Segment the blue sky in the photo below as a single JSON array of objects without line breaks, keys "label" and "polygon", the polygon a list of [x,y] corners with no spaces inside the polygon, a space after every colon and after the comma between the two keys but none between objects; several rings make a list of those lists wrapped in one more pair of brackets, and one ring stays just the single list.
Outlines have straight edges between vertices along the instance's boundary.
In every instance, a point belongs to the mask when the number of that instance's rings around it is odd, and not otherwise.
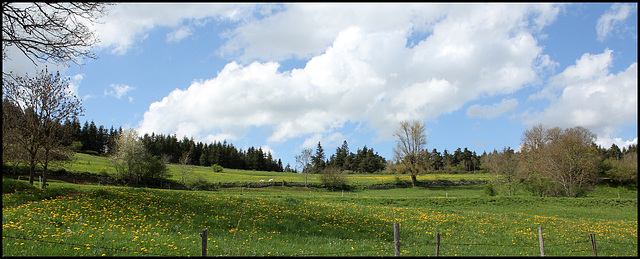
[{"label": "blue sky", "polygon": [[[466,147],[479,154],[508,146],[517,149],[523,132],[537,123],[565,128],[582,125],[598,135],[597,143],[608,148],[614,143],[622,147],[637,141],[637,4],[414,4],[165,4],[138,3],[113,5],[102,24],[92,26],[101,41],[94,49],[100,58],[66,66],[49,64],[49,70],[57,69],[72,79],[72,88],[82,100],[85,112],[80,121],[93,121],[98,125],[138,129],[141,134],[151,132],[191,137],[204,142],[227,140],[239,148],[262,147],[287,164],[295,165],[294,156],[304,148],[314,149],[320,140],[328,157],[346,140],[353,153],[365,145],[390,160],[395,140],[392,135],[400,120],[415,119],[425,122],[428,136],[427,148],[440,151]],[[36,71],[32,63],[14,51],[10,60],[3,61],[3,70],[20,73]]]}]

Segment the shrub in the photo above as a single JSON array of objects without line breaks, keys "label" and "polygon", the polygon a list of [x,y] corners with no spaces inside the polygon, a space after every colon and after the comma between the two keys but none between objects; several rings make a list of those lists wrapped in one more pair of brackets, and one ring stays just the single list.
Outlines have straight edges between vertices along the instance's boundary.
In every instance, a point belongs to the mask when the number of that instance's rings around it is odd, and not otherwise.
[{"label": "shrub", "polygon": [[489,196],[495,196],[496,194],[496,193],[495,189],[491,183],[488,183],[484,186],[483,190],[484,194],[488,195]]},{"label": "shrub", "polygon": [[211,166],[213,171],[217,173],[218,173],[222,172],[224,168],[221,166],[217,164],[215,164]]},{"label": "shrub", "polygon": [[327,189],[348,189],[349,187],[347,184],[347,178],[342,170],[338,168],[330,167],[325,169],[321,171],[321,175],[320,179]]}]

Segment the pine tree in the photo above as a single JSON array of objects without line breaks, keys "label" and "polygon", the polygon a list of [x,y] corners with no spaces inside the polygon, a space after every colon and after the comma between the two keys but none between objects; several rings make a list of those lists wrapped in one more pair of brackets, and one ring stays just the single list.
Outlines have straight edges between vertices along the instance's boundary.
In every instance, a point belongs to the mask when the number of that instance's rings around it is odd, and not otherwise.
[{"label": "pine tree", "polygon": [[312,156],[312,167],[311,172],[314,173],[320,173],[325,167],[325,154],[320,142],[318,142],[316,152],[314,156]]}]

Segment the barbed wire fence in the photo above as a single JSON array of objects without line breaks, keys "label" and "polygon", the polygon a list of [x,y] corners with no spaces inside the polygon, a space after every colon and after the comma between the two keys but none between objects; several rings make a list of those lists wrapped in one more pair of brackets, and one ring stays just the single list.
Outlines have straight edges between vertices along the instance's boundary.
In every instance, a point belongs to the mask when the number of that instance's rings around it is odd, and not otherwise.
[{"label": "barbed wire fence", "polygon": [[[592,251],[594,256],[597,256],[597,250],[595,234],[589,234],[589,239],[585,238],[583,241],[569,242],[560,244],[556,243],[545,244],[541,235],[541,228],[538,229],[540,236],[540,241],[539,245],[498,244],[484,243],[469,243],[441,242],[440,237],[440,233],[436,233],[436,238],[435,242],[426,242],[419,244],[402,244],[400,239],[398,223],[394,223],[394,242],[387,247],[383,247],[372,249],[354,249],[346,251],[340,251],[321,253],[315,253],[313,252],[301,254],[296,254],[296,256],[335,256],[358,255],[371,252],[385,252],[394,251],[396,256],[402,256],[401,248],[405,249],[418,248],[430,246],[434,248],[434,252],[435,256],[440,256],[440,249],[444,246],[454,246],[457,248],[464,246],[472,247],[477,246],[504,247],[515,247],[533,249],[540,248],[540,255],[545,257],[544,250],[545,247],[569,247],[569,253],[586,252]],[[60,245],[64,245],[76,247],[87,247],[129,253],[136,253],[154,256],[176,256],[167,254],[155,253],[124,248],[117,248],[97,245],[73,243],[58,241],[51,241],[31,238],[10,236],[3,235],[3,239],[8,238],[19,240],[25,240]],[[204,228],[200,234],[202,239],[201,252],[202,257],[207,256],[208,230]],[[619,242],[606,240],[598,240],[597,243],[606,243],[620,245],[627,245],[637,247],[638,243]],[[464,254],[464,256],[496,256],[485,254]],[[591,245],[586,248],[583,246],[577,247],[575,246],[584,244]],[[521,255],[512,255],[504,254],[500,256],[523,256]],[[225,256],[230,254],[217,254],[213,256]]]}]

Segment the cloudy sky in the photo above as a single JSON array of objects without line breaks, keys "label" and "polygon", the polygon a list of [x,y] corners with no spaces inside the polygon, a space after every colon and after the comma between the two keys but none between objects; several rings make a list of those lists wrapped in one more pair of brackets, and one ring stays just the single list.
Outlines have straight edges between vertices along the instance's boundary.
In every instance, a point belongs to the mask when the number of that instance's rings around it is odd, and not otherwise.
[{"label": "cloudy sky", "polygon": [[[93,26],[101,42],[94,47],[99,59],[82,61],[83,65],[59,66],[49,64],[69,77],[86,110],[80,121],[93,121],[98,125],[135,128],[143,134],[151,132],[191,137],[207,143],[226,140],[239,148],[262,147],[287,164],[295,165],[294,157],[303,148],[315,148],[320,141],[328,157],[346,140],[352,152],[366,145],[390,160],[395,140],[392,135],[399,121],[416,119],[425,123],[428,136],[427,148],[452,151],[459,147],[482,153],[520,145],[522,133],[535,124],[564,127],[584,126],[598,135],[597,143],[608,148],[614,143],[621,147],[637,142],[637,4],[364,4],[139,4],[114,5],[102,24]],[[33,64],[13,51],[10,60],[3,62],[3,71],[23,72],[33,70]]]}]

